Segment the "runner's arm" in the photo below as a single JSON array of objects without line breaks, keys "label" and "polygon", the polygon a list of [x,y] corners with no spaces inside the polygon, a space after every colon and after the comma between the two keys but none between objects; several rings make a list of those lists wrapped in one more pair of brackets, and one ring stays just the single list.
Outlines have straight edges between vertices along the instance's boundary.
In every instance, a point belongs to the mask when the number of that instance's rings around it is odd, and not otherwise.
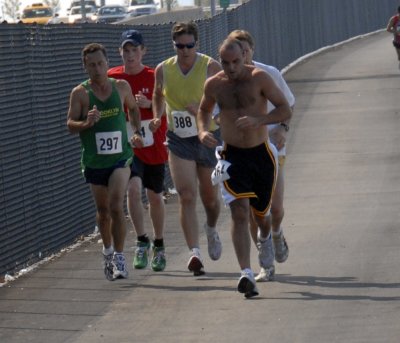
[{"label": "runner's arm", "polygon": [[212,118],[212,114],[215,104],[216,106],[215,92],[213,89],[213,78],[207,80],[204,87],[204,92],[200,104],[198,113],[196,117],[198,129],[198,136],[200,141],[204,144],[209,147],[214,147],[219,143],[212,133],[208,131],[210,127]]},{"label": "runner's arm", "polygon": [[92,109],[85,115],[84,114],[85,102],[88,103],[87,95],[83,87],[79,85],[72,90],[70,95],[70,99],[68,112],[67,117],[67,127],[70,133],[78,133],[87,129],[95,125],[95,124],[100,118],[100,114],[96,107]]}]

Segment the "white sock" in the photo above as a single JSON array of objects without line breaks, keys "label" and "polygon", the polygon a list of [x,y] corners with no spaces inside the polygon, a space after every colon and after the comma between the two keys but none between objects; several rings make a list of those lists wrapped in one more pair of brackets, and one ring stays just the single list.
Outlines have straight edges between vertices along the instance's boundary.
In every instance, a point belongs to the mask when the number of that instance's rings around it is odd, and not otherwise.
[{"label": "white sock", "polygon": [[258,239],[262,242],[263,242],[271,238],[271,232],[269,233],[267,237],[262,237],[260,231],[258,233]]},{"label": "white sock", "polygon": [[252,277],[254,277],[253,271],[249,268],[246,268],[240,271],[242,272],[240,273],[250,275]]},{"label": "white sock", "polygon": [[281,226],[278,231],[274,232],[276,231],[272,231],[273,238],[274,237],[279,237],[281,235],[282,231]]},{"label": "white sock", "polygon": [[104,255],[108,255],[113,254],[114,250],[113,246],[111,245],[110,247],[106,248],[103,246],[103,250],[102,251]]},{"label": "white sock", "polygon": [[211,235],[216,231],[216,227],[211,227],[207,225],[209,224],[205,223],[204,226],[204,228],[206,232],[207,236]]}]

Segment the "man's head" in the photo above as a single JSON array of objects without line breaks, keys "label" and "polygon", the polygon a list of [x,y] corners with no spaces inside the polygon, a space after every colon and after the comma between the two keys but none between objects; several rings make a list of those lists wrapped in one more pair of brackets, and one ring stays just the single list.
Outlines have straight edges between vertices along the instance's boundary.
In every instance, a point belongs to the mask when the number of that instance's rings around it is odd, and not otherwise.
[{"label": "man's head", "polygon": [[171,32],[174,46],[179,59],[193,58],[195,56],[198,45],[198,30],[197,25],[193,22],[189,22],[187,23],[176,23],[173,27]]},{"label": "man's head", "polygon": [[146,52],[146,47],[144,46],[144,42],[142,34],[139,31],[131,29],[123,32],[120,39],[120,46],[119,51],[123,61],[125,67],[125,71],[129,73],[135,73],[137,70],[142,68],[142,59]]},{"label": "man's head", "polygon": [[101,52],[104,56],[106,60],[108,59],[107,54],[105,47],[101,44],[95,43],[90,43],[84,47],[81,54],[82,60],[83,65],[86,65],[88,55],[91,54],[98,52]]},{"label": "man's head", "polygon": [[108,62],[106,50],[104,46],[100,44],[96,43],[92,43],[87,45],[86,45],[82,51],[82,59],[84,67],[89,76],[89,79],[99,81],[107,78]]},{"label": "man's head", "polygon": [[227,38],[231,38],[239,40],[242,44],[243,49],[245,54],[245,63],[248,64],[252,64],[253,57],[254,53],[255,44],[253,38],[249,32],[244,30],[234,30],[229,34]]},{"label": "man's head", "polygon": [[171,34],[172,36],[172,40],[174,41],[179,37],[183,35],[192,35],[196,43],[198,40],[198,28],[196,24],[191,21],[187,23],[176,23],[172,28]]},{"label": "man's head", "polygon": [[242,44],[239,40],[231,38],[226,38],[222,43],[219,48],[219,52],[221,64],[225,74],[226,74],[229,79],[234,80],[238,79],[243,71],[243,67],[245,62],[245,55]]},{"label": "man's head", "polygon": [[124,31],[121,36],[120,41],[120,48],[124,48],[125,45],[129,43],[136,47],[140,46],[144,46],[144,42],[142,34],[139,31],[131,29],[130,30]]}]

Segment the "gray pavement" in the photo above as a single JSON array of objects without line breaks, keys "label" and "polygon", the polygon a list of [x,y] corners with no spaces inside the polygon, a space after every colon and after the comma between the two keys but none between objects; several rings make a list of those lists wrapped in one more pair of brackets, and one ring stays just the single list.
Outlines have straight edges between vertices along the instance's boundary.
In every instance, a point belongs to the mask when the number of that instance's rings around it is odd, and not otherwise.
[{"label": "gray pavement", "polygon": [[[324,52],[291,69],[285,76],[297,99],[291,127],[286,168],[286,194],[284,227],[290,248],[290,256],[286,263],[277,265],[276,281],[259,284],[260,296],[246,301],[236,290],[239,271],[229,235],[229,211],[223,208],[219,225],[224,248],[220,261],[214,263],[206,255],[206,240],[203,234],[201,240],[207,274],[203,277],[193,277],[186,269],[188,254],[178,222],[177,198],[171,199],[167,206],[168,218],[166,238],[168,262],[165,272],[155,273],[150,270],[130,271],[130,279],[109,282],[104,279],[101,268],[100,242],[96,239],[44,265],[0,289],[0,343],[31,342],[86,342],[270,342],[274,343],[369,342],[400,342],[400,233],[400,73],[389,34],[382,32]],[[131,230],[125,251],[131,258],[135,237]],[[256,252],[253,248],[253,268],[258,272]],[[199,205],[198,212],[202,223],[205,215]]]}]

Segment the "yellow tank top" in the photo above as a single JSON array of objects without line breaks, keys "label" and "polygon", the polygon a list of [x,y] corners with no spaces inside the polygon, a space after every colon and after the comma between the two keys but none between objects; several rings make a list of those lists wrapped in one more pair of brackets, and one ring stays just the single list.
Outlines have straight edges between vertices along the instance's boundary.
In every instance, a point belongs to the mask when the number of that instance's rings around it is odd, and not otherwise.
[{"label": "yellow tank top", "polygon": [[[208,56],[197,52],[197,57],[194,65],[190,71],[186,74],[183,74],[177,62],[177,56],[172,57],[163,62],[163,94],[165,98],[168,127],[169,131],[174,131],[174,127],[172,111],[185,111],[185,107],[190,104],[195,103],[199,104],[201,100],[203,93],[204,84],[207,78],[207,72],[209,61],[212,59]],[[211,126],[211,131],[216,130],[216,125],[213,120]]]}]

